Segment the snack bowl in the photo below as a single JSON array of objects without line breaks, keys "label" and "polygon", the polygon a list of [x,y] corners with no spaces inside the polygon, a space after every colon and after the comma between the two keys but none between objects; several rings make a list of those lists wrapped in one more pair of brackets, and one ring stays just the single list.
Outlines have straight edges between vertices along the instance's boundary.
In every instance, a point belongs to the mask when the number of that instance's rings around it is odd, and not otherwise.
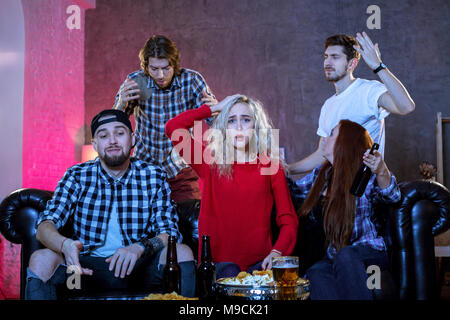
[{"label": "snack bowl", "polygon": [[[264,285],[244,285],[230,284],[222,283],[226,280],[223,278],[216,280],[216,294],[219,299],[234,300],[253,300],[257,301],[262,300],[278,300],[280,291],[279,288],[272,284]],[[308,298],[310,293],[310,286],[308,280],[299,278],[295,287],[296,288],[291,288],[295,293],[297,300],[304,300]]]}]

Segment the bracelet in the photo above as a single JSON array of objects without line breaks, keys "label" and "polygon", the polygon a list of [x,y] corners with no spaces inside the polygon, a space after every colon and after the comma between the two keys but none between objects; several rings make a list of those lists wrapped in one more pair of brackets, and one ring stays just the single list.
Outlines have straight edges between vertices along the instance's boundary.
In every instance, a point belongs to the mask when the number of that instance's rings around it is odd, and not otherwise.
[{"label": "bracelet", "polygon": [[62,249],[65,241],[69,239],[67,238],[65,238],[62,242],[60,248],[60,253],[62,253]]},{"label": "bracelet", "polygon": [[271,252],[277,253],[277,254],[281,255],[283,254],[279,251],[275,249],[272,249]]}]

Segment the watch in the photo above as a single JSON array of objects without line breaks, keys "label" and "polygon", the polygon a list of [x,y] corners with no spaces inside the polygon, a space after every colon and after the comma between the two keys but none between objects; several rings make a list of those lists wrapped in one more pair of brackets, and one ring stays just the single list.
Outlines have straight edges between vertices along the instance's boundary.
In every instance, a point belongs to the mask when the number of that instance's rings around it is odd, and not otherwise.
[{"label": "watch", "polygon": [[373,71],[375,74],[382,70],[387,68],[387,66],[383,63],[381,62],[379,66],[375,69]]}]

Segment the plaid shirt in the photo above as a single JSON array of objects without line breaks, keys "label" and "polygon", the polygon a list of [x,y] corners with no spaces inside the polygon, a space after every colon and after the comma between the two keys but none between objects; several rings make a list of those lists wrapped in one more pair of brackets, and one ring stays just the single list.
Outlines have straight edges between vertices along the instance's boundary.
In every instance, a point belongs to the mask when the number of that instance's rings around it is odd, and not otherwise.
[{"label": "plaid shirt", "polygon": [[[182,169],[188,167],[184,161],[174,149],[170,140],[165,134],[165,125],[167,121],[184,111],[197,108],[203,104],[201,100],[204,88],[209,93],[209,89],[204,79],[198,72],[187,69],[182,69],[180,75],[174,77],[171,85],[167,89],[162,89],[155,83],[151,77],[148,77],[148,88],[152,88],[152,94],[147,101],[139,100],[140,107],[144,112],[144,116],[138,116],[136,119],[136,128],[135,133],[139,139],[136,145],[134,155],[138,158],[144,161],[154,163],[162,167],[166,171],[168,179],[175,177]],[[140,70],[129,74],[127,78],[134,79],[138,74],[143,75],[144,71]],[[119,93],[116,94],[116,104],[119,98]],[[123,83],[119,89],[123,87]]]},{"label": "plaid shirt", "polygon": [[135,158],[131,158],[130,166],[120,179],[113,179],[102,167],[99,158],[95,160],[76,165],[68,169],[63,177],[59,182],[52,199],[47,203],[46,208],[40,215],[37,224],[47,220],[53,221],[57,229],[61,229],[69,219],[73,218],[74,238],[82,241],[86,253],[104,244],[107,232],[108,222],[113,203],[116,203],[124,246],[137,242],[145,237],[151,237],[163,233],[177,236],[180,242],[181,238],[177,225],[178,218],[170,200],[170,191],[163,170]]},{"label": "plaid shirt", "polygon": [[[386,250],[386,246],[383,238],[379,236],[372,220],[374,212],[373,205],[380,202],[389,203],[393,203],[398,202],[401,198],[400,190],[397,184],[395,176],[391,172],[391,180],[389,186],[383,190],[376,184],[376,175],[373,174],[369,181],[364,194],[360,197],[355,197],[356,205],[356,212],[354,218],[354,224],[352,234],[350,240],[351,245],[366,245],[378,250]],[[305,200],[315,181],[321,168],[317,167],[309,174],[300,179],[295,182],[299,190],[298,198]],[[327,249],[327,256],[331,259],[336,255],[336,249],[331,243]]]}]

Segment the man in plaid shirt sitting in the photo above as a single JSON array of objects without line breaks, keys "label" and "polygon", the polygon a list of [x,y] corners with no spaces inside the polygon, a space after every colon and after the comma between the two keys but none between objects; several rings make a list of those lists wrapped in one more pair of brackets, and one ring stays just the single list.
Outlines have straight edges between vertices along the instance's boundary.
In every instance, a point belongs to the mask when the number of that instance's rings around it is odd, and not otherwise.
[{"label": "man in plaid shirt sitting", "polygon": [[166,172],[171,191],[171,198],[175,201],[177,209],[180,214],[186,211],[199,210],[201,196],[198,184],[198,176],[184,161],[174,149],[170,140],[165,134],[165,125],[170,119],[187,110],[197,108],[205,103],[209,105],[216,104],[217,100],[210,91],[202,75],[196,71],[180,67],[180,54],[175,44],[165,36],[159,35],[153,35],[147,41],[139,53],[141,70],[130,73],[117,92],[114,109],[124,110],[128,114],[135,113],[137,142],[135,149],[135,156],[139,159],[160,165]]},{"label": "man in plaid shirt sitting", "polygon": [[[95,116],[91,123],[92,143],[99,155],[97,159],[76,165],[68,169],[58,184],[53,197],[39,217],[36,238],[47,248],[36,251],[31,255],[27,278],[26,299],[56,299],[56,285],[66,281],[66,266],[70,266],[81,274],[81,290],[112,290],[136,288],[143,292],[161,284],[166,253],[168,235],[175,235],[181,242],[181,236],[177,226],[178,218],[170,199],[170,190],[166,178],[166,173],[159,167],[129,156],[136,141],[130,121],[125,113],[119,110],[107,109]],[[182,272],[182,295],[193,297],[195,288],[195,271],[192,251],[186,245],[177,244],[178,259]],[[66,223],[73,224],[73,236],[68,238],[59,233]]]}]

